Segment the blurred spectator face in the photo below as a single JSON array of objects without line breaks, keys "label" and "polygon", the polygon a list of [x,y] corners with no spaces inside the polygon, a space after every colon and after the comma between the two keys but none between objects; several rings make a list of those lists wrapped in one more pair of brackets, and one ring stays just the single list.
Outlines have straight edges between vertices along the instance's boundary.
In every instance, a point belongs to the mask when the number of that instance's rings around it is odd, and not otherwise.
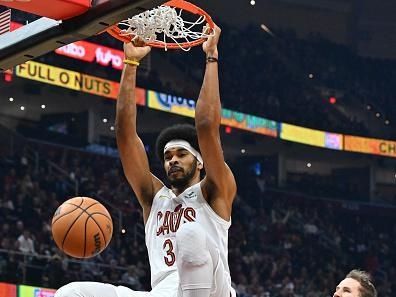
[{"label": "blurred spectator face", "polygon": [[1,248],[4,249],[10,249],[11,247],[10,239],[8,238],[3,238],[1,241]]},{"label": "blurred spectator face", "polygon": [[51,227],[48,223],[44,222],[42,226],[42,230],[44,233],[51,232]]},{"label": "blurred spectator face", "polygon": [[125,257],[121,257],[120,260],[120,261],[119,265],[122,266],[127,266],[127,261]]},{"label": "blurred spectator face", "polygon": [[30,238],[30,231],[28,230],[24,230],[23,232],[23,236],[27,239]]},{"label": "blurred spectator face", "polygon": [[286,291],[289,295],[290,294],[294,293],[294,284],[290,282],[286,285],[285,289],[286,287]]},{"label": "blurred spectator face", "polygon": [[16,172],[15,168],[12,168],[10,171],[10,176],[16,176]]},{"label": "blurred spectator face", "polygon": [[136,267],[134,265],[130,265],[128,268],[128,274],[133,276],[137,274],[134,272],[136,271]]},{"label": "blurred spectator face", "polygon": [[110,264],[111,268],[115,268],[117,265],[118,264],[116,260],[114,259],[113,258],[110,262]]},{"label": "blurred spectator face", "polygon": [[339,285],[338,285],[334,294],[333,293],[333,297],[360,297],[360,283],[357,281],[351,278],[345,278],[345,279],[341,281]]},{"label": "blurred spectator face", "polygon": [[8,223],[4,223],[2,227],[2,232],[5,234],[7,234],[10,229],[10,227]]},{"label": "blurred spectator face", "polygon": [[19,220],[18,222],[17,220],[16,226],[18,231],[22,232],[24,228],[24,226],[23,222]]},{"label": "blurred spectator face", "polygon": [[40,198],[36,196],[33,198],[33,203],[34,207],[40,207]]}]

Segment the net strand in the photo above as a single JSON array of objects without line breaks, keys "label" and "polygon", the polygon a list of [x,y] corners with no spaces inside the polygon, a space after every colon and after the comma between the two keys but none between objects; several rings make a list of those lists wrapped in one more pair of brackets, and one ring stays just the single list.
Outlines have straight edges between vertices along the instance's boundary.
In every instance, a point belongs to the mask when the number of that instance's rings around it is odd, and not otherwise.
[{"label": "net strand", "polygon": [[[174,7],[164,6],[159,6],[159,7],[139,14],[122,21],[118,24],[121,30],[120,35],[125,36],[131,36],[131,41],[141,37],[146,43],[151,42],[159,42],[164,44],[165,51],[167,48],[167,37],[175,43],[184,51],[189,51],[191,47],[186,48],[182,47],[180,39],[186,42],[191,42],[200,39],[206,38],[212,35],[204,32],[194,31],[193,28],[206,22],[206,18],[202,15],[194,22],[187,21],[182,18],[183,9],[180,9],[179,14]],[[159,40],[158,35],[163,34],[162,40]]]}]

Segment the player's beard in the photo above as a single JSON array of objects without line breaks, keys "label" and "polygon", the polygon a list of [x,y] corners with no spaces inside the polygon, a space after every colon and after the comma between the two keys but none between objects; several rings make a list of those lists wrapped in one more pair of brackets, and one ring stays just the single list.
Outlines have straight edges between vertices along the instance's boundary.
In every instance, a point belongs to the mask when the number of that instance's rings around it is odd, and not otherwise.
[{"label": "player's beard", "polygon": [[189,171],[187,171],[182,177],[170,178],[168,175],[168,179],[171,185],[176,188],[183,188],[188,185],[190,181],[194,176],[197,166],[197,160],[194,160],[191,167]]}]

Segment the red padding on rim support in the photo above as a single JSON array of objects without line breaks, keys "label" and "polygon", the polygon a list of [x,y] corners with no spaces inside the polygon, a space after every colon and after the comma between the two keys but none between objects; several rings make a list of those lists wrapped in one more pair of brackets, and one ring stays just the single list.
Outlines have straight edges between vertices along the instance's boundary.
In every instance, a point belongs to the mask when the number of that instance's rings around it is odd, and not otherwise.
[{"label": "red padding on rim support", "polygon": [[[199,7],[189,2],[182,0],[172,0],[163,4],[163,5],[182,9],[191,13],[194,14],[205,16],[205,20],[211,29],[215,28],[214,27],[214,22],[209,14]],[[202,44],[206,39],[203,38],[189,42],[175,43],[166,43],[166,47],[163,42],[149,42],[148,45],[152,47],[160,48],[175,49],[179,49],[180,47],[184,48],[188,48]],[[131,42],[131,36],[124,36],[120,35],[121,30],[117,24],[110,27],[106,30],[110,35],[119,40],[126,43]]]},{"label": "red padding on rim support", "polygon": [[57,20],[65,20],[82,14],[86,12],[91,6],[91,0],[42,0],[20,1],[9,1],[0,0],[0,5],[6,6],[12,8],[41,16],[46,17]]}]

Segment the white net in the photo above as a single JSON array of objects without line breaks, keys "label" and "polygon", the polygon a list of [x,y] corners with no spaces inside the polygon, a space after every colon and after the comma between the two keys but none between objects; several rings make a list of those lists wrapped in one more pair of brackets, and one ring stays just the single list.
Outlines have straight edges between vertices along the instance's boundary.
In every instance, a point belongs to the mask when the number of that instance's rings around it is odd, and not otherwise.
[{"label": "white net", "polygon": [[159,6],[159,7],[142,13],[122,21],[117,25],[121,30],[121,35],[126,36],[131,36],[131,40],[140,37],[146,42],[154,42],[163,43],[165,50],[167,50],[167,42],[172,42],[178,44],[180,48],[186,51],[190,50],[190,47],[186,48],[182,47],[181,43],[186,42],[190,42],[210,36],[204,32],[204,24],[206,24],[205,16],[200,16],[195,22],[184,20],[181,15],[183,10],[181,8],[178,13],[174,7],[166,6]]}]

